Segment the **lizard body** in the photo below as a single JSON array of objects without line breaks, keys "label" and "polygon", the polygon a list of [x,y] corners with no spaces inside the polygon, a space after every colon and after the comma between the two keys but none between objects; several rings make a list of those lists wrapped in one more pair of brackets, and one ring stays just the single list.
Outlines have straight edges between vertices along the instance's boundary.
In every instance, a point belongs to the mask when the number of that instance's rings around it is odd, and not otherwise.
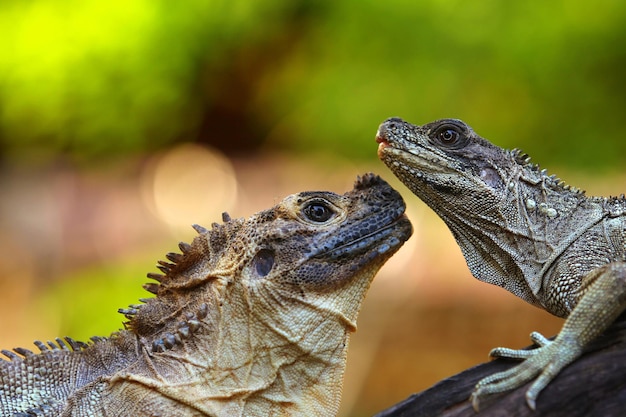
[{"label": "lizard body", "polygon": [[214,224],[211,231],[194,225],[199,234],[191,244],[180,243],[181,253],[170,253],[158,264],[163,274],[147,274],[157,281],[144,287],[156,296],[119,311],[129,319],[124,329],[106,338],[95,337],[88,345],[69,338],[37,344],[41,354],[22,349],[1,352],[11,360],[0,360],[0,416],[85,416],[332,416],[338,411],[349,334],[355,330],[359,307],[376,272],[412,233],[401,196],[379,177],[369,173],[358,179],[353,190],[341,195],[328,192],[305,192],[288,196],[276,206],[245,219],[232,219],[225,214],[223,224]]},{"label": "lizard body", "polygon": [[623,197],[588,197],[582,191],[571,187],[532,164],[529,157],[518,150],[509,151],[496,146],[481,137],[460,120],[444,119],[421,126],[416,126],[393,117],[380,125],[377,135],[379,157],[407,187],[435,211],[449,227],[461,249],[472,274],[479,280],[500,286],[528,302],[567,320],[553,342],[534,332],[530,338],[540,347],[532,350],[493,349],[490,356],[524,359],[520,364],[510,370],[486,377],[477,384],[472,396],[473,408],[478,409],[481,397],[519,387],[534,379],[526,394],[527,403],[534,410],[538,393],[566,366],[577,358],[587,344],[605,330],[626,307],[626,201]]}]

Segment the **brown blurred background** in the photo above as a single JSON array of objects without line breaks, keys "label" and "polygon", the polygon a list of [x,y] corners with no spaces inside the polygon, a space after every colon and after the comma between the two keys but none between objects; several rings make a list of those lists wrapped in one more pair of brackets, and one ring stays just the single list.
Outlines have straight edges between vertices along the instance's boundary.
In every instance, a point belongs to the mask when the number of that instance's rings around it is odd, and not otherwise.
[{"label": "brown blurred background", "polygon": [[394,184],[405,196],[416,233],[375,279],[358,321],[359,327],[351,342],[341,416],[368,416],[445,377],[487,359],[487,353],[494,346],[522,347],[529,344],[528,335],[533,329],[552,335],[562,322],[500,290],[472,278],[448,229],[426,206],[408,192],[376,158],[375,128],[387,117],[398,116],[419,124],[441,117],[458,117],[470,123],[478,133],[505,147],[520,147],[567,181],[596,195],[620,194],[626,189],[625,80],[626,4],[602,0],[591,5],[532,1],[521,4],[498,2],[474,4],[449,0],[370,2],[294,2],[279,0],[243,3],[192,0],[178,3],[140,0],[110,2],[41,0],[0,4],[0,310],[0,348],[31,346],[32,340],[68,335],[81,340],[118,330],[124,318],[115,311],[148,294],[140,287],[157,259],[194,235],[189,224],[218,221],[223,210],[239,218],[270,206],[289,193],[315,189],[347,191],[357,175],[372,170]]}]

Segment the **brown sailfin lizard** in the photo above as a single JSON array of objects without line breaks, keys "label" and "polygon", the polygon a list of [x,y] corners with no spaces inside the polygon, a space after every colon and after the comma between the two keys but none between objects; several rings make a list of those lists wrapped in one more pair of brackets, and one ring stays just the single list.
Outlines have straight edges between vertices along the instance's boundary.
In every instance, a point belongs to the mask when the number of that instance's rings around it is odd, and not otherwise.
[{"label": "brown sailfin lizard", "polygon": [[341,195],[330,192],[303,192],[286,197],[274,207],[242,220],[223,215],[223,224],[214,224],[211,230],[194,225],[198,235],[191,244],[181,243],[179,253],[168,253],[158,266],[162,273],[147,275],[156,281],[144,287],[155,296],[119,311],[127,317],[126,329],[84,343],[68,338],[36,343],[38,354],[23,348],[1,351],[8,360],[0,360],[0,416],[61,416],[65,417],[118,416],[335,416],[339,407],[349,336],[355,330],[358,311],[375,274],[413,233],[401,196],[377,175],[367,174],[357,179],[353,190]]}]

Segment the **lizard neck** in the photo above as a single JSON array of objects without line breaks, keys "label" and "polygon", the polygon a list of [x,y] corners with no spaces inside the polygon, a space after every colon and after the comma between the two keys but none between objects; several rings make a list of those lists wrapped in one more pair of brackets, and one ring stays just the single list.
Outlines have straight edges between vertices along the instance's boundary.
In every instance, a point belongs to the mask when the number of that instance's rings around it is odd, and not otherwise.
[{"label": "lizard neck", "polygon": [[[133,370],[133,383],[141,383],[169,398],[182,401],[189,397],[203,399],[195,404],[196,408],[210,415],[219,415],[220,410],[237,410],[236,415],[274,415],[278,404],[294,415],[315,415],[315,410],[322,410],[332,416],[338,410],[350,332],[355,330],[355,321],[360,302],[338,309],[346,303],[339,297],[328,304],[319,303],[319,297],[294,296],[294,291],[278,287],[247,286],[237,281],[220,280],[207,289],[203,298],[209,301],[209,312],[191,337],[163,352],[151,352],[153,341],[148,338],[142,341],[147,366],[137,366],[138,370],[149,370],[139,375]],[[365,292],[370,282],[369,276],[358,279],[364,284],[355,286],[355,291]],[[168,383],[155,384],[157,379]],[[294,309],[300,313],[294,316]]]},{"label": "lizard neck", "polygon": [[554,263],[581,234],[575,231],[583,231],[600,222],[608,213],[606,209],[606,198],[587,198],[583,192],[563,186],[561,182],[539,170],[520,167],[505,177],[500,172],[497,177],[501,184],[499,201],[488,209],[472,215],[453,209],[440,214],[455,236],[474,276],[483,281],[500,286],[528,302],[544,308],[544,291],[550,278],[548,271]]}]

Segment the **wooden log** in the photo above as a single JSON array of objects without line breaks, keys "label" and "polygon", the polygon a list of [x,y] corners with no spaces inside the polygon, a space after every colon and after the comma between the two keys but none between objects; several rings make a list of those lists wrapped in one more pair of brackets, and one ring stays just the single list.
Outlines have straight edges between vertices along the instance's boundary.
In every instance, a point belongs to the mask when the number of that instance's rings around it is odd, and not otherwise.
[{"label": "wooden log", "polygon": [[508,369],[519,362],[511,360],[498,359],[473,367],[438,383],[426,390],[411,396],[405,400],[379,413],[374,417],[431,417],[436,416],[453,417],[541,417],[546,416],[555,417],[626,416],[626,313],[620,316],[612,326],[586,348],[585,353],[578,359],[564,369],[540,394],[537,400],[537,410],[531,410],[525,402],[525,393],[531,383],[509,392],[493,395],[481,403],[481,410],[476,414],[468,400],[475,384],[482,378],[497,372]]}]

